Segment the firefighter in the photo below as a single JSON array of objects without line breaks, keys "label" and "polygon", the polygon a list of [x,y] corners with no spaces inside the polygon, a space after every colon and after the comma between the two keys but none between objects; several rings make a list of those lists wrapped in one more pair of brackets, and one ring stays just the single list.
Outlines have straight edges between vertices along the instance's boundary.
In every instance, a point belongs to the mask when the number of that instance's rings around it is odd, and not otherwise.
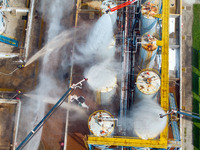
[{"label": "firefighter", "polygon": [[70,102],[74,103],[82,107],[87,109],[88,111],[89,107],[85,104],[85,98],[83,96],[79,96],[79,98],[77,95],[73,95],[71,98]]}]

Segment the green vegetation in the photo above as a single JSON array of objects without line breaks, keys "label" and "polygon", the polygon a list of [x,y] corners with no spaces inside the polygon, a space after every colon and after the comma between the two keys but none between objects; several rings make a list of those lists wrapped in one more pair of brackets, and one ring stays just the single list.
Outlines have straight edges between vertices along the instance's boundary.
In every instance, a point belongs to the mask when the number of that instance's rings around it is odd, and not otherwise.
[{"label": "green vegetation", "polygon": [[200,4],[194,4],[193,8],[194,16],[192,33],[193,33],[193,48],[197,50],[200,50]]},{"label": "green vegetation", "polygon": [[[192,35],[193,39],[193,48],[192,63],[193,67],[192,80],[193,100],[193,112],[198,113],[200,113],[200,92],[200,74],[199,76],[200,68],[200,4],[197,4],[193,5],[193,14],[194,12],[193,21]],[[194,150],[200,150],[200,121],[196,119],[193,119],[193,140]]]}]

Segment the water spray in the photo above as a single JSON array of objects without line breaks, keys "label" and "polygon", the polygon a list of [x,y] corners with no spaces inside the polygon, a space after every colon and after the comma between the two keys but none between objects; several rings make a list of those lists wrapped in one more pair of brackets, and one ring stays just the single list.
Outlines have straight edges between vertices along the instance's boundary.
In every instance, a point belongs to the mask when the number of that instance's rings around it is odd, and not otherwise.
[{"label": "water spray", "polygon": [[25,138],[19,145],[16,149],[16,150],[20,150],[24,148],[24,147],[33,137],[39,130],[42,126],[43,128],[44,123],[46,123],[46,122],[53,114],[56,110],[67,98],[73,91],[74,90],[77,88],[82,88],[82,84],[83,82],[88,80],[89,79],[85,78],[84,79],[77,83],[72,85],[64,94],[58,101],[51,109],[43,118],[35,127]]}]

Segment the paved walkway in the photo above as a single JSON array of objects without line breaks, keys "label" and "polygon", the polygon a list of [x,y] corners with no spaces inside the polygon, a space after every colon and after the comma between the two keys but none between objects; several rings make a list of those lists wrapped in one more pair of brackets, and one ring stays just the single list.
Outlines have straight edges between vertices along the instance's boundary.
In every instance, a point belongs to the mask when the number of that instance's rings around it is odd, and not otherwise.
[{"label": "paved walkway", "polygon": [[[185,110],[192,111],[192,103],[193,99],[192,94],[192,34],[193,14],[193,4],[198,3],[200,3],[200,0],[193,0],[187,1],[189,0],[183,0],[183,2],[182,4],[184,7],[182,14],[182,22],[183,24],[182,33],[185,38],[182,42],[182,67],[186,69],[183,70],[183,77],[182,75],[183,83],[183,90],[182,92],[183,100],[182,104],[185,109]],[[193,145],[193,141],[192,130],[193,123],[191,118],[184,118],[182,124],[183,122],[182,131],[182,144],[183,150],[192,150],[194,149]]]}]

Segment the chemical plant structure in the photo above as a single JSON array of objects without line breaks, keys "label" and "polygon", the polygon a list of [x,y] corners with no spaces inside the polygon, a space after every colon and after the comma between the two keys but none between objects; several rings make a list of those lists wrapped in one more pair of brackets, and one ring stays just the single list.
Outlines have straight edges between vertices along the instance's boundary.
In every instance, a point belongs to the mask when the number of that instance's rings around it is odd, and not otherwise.
[{"label": "chemical plant structure", "polygon": [[[70,24],[71,30],[60,34],[43,48],[41,43],[45,41],[42,36],[47,29],[46,24],[35,9],[41,3],[34,0],[28,0],[26,4],[19,7],[10,6],[8,0],[0,0],[0,43],[5,50],[0,55],[3,63],[8,66],[8,62],[12,62],[10,67],[1,69],[0,76],[6,80],[14,82],[4,83],[6,88],[1,88],[0,111],[0,149],[6,149],[18,150],[25,149],[32,144],[42,150],[56,149],[73,150],[77,149],[100,150],[121,150],[173,150],[182,148],[182,117],[186,116],[198,119],[200,118],[182,110],[181,63],[181,38],[173,39],[169,37],[171,30],[177,37],[181,37],[181,2],[177,0],[175,5],[170,5],[170,0],[76,0],[70,18]],[[59,84],[62,90],[55,92],[57,89],[48,90],[49,97],[42,97],[48,101],[44,109],[42,105],[31,117],[35,121],[29,126],[23,115],[24,103],[28,103],[27,99],[37,98],[37,82],[45,75],[45,80],[51,72],[56,81],[53,85]],[[51,49],[57,43],[70,49],[70,51],[62,54],[63,50],[57,51],[59,59],[52,66],[42,67],[45,63],[40,64],[38,58],[31,59],[33,55],[37,53],[34,46],[38,43],[37,48],[41,48],[39,55],[43,57],[48,54],[52,59],[55,58],[45,51],[45,47]],[[20,38],[16,31],[8,32],[12,25],[9,25],[13,18],[18,19],[21,29],[13,26],[13,30],[19,30]],[[65,71],[61,70],[62,63],[61,58],[66,55],[70,59],[74,58],[65,69]],[[86,28],[81,27],[83,22],[90,22],[92,27]],[[46,82],[42,88],[48,89],[50,84]],[[176,14],[170,14],[171,7],[176,10]],[[22,125],[28,126],[26,130],[22,131]],[[84,29],[87,35],[80,36]],[[174,20],[174,24],[169,24],[170,19]],[[34,26],[39,22],[41,23],[41,27]],[[175,57],[169,58],[171,52]],[[42,112],[42,116],[38,117],[37,114]],[[37,105],[34,101],[33,108]],[[57,72],[63,72],[62,76]],[[76,112],[80,112],[77,118]],[[36,31],[40,34],[34,35]],[[36,92],[31,93],[32,89]],[[47,141],[51,138],[52,142]]]}]

